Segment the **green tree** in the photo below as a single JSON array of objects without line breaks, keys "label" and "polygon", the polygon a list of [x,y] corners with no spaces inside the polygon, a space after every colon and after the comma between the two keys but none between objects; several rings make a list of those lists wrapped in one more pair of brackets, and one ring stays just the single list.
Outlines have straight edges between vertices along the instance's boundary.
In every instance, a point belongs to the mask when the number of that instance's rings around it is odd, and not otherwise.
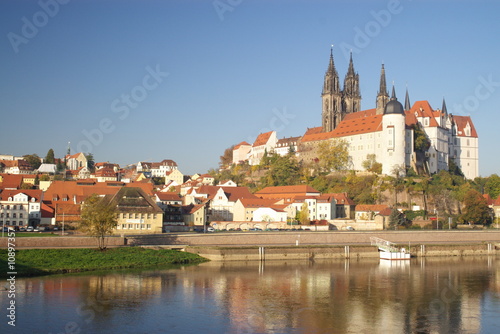
[{"label": "green tree", "polygon": [[50,164],[55,164],[55,156],[53,148],[49,149],[46,156],[44,160],[45,163]]},{"label": "green tree", "polygon": [[31,168],[34,170],[39,168],[41,164],[41,160],[39,156],[36,154],[33,154],[29,155],[24,155],[23,157],[25,161],[27,161]]},{"label": "green tree", "polygon": [[303,205],[302,205],[301,209],[298,213],[298,219],[300,223],[304,225],[308,225],[310,223],[309,216],[309,209],[307,204],[308,203],[304,201]]},{"label": "green tree", "polygon": [[81,219],[79,228],[85,233],[96,238],[98,247],[101,251],[106,249],[106,237],[112,234],[114,229],[117,225],[117,215],[116,206],[106,198],[101,198],[98,194],[94,194],[86,199],[81,209]]},{"label": "green tree", "polygon": [[500,178],[497,174],[493,174],[489,177],[488,177],[484,185],[484,192],[490,195],[491,198],[494,199],[498,198],[500,195]]},{"label": "green tree", "polygon": [[486,200],[478,191],[472,189],[467,192],[463,203],[464,205],[464,211],[460,219],[465,223],[490,225],[492,220],[491,211]]},{"label": "green tree", "polygon": [[382,172],[382,164],[376,161],[376,155],[374,154],[367,154],[366,161],[365,159],[362,163],[362,167],[366,169],[366,170],[374,173],[381,174]]},{"label": "green tree", "polygon": [[395,209],[394,208],[389,216],[389,228],[392,229],[398,229],[399,226],[406,226],[407,222],[406,218],[404,214]]},{"label": "green tree", "polygon": [[274,154],[270,159],[268,170],[265,175],[262,179],[262,186],[275,186],[292,185],[297,184],[300,180],[302,175],[300,169],[299,165],[295,158],[289,155],[283,156],[277,155],[279,154]]},{"label": "green tree", "polygon": [[347,169],[349,160],[348,145],[347,141],[340,139],[335,139],[333,140],[327,140],[323,141],[318,144],[318,153],[319,165],[324,171],[328,173],[332,171],[338,171]]},{"label": "green tree", "polygon": [[87,166],[89,169],[92,174],[95,170],[95,163],[94,158],[92,153],[86,153],[85,156],[87,160]]}]

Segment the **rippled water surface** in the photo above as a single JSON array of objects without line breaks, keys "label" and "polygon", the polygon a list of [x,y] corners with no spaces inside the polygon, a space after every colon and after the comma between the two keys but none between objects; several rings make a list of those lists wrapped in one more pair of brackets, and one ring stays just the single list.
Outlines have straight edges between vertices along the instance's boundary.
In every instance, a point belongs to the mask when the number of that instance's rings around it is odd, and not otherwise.
[{"label": "rippled water surface", "polygon": [[465,257],[461,258],[419,259],[399,262],[374,259],[320,262],[211,263],[168,270],[129,272],[114,272],[90,275],[56,276],[16,280],[16,327],[7,326],[7,307],[9,300],[5,291],[0,294],[2,311],[0,333],[264,333],[500,333],[500,257]]}]

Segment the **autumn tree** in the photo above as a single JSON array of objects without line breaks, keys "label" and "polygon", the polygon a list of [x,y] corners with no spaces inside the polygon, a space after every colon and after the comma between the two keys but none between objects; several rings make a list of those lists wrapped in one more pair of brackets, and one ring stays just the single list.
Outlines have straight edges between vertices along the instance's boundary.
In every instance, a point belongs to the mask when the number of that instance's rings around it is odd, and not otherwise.
[{"label": "autumn tree", "polygon": [[305,200],[301,208],[301,209],[298,213],[298,219],[302,225],[307,225],[310,223],[309,216],[309,209],[306,201]]},{"label": "autumn tree", "polygon": [[333,140],[327,140],[323,141],[318,144],[318,153],[319,165],[324,171],[328,173],[332,171],[338,171],[347,169],[349,160],[348,145],[347,141],[340,139],[335,139]]},{"label": "autumn tree", "polygon": [[117,226],[117,216],[116,207],[107,197],[101,198],[98,194],[94,194],[86,199],[81,209],[81,219],[79,229],[88,235],[96,238],[99,249],[102,251],[106,249],[106,238],[113,233],[113,229]]},{"label": "autumn tree", "polygon": [[381,174],[382,172],[382,164],[376,161],[376,154],[367,154],[366,161],[365,159],[362,163],[362,167],[366,169],[366,170],[374,173]]},{"label": "autumn tree", "polygon": [[55,156],[53,148],[49,149],[46,156],[44,160],[45,163],[50,164],[55,164]]},{"label": "autumn tree", "polygon": [[269,159],[268,170],[265,175],[262,179],[262,186],[278,186],[293,185],[299,183],[302,176],[299,164],[293,156],[289,154],[284,156],[273,154]]},{"label": "autumn tree", "polygon": [[460,218],[464,223],[489,225],[492,220],[491,213],[490,209],[486,200],[478,191],[472,189],[467,192],[463,203],[464,205],[464,212]]},{"label": "autumn tree", "polygon": [[220,156],[220,160],[219,164],[220,168],[224,168],[231,165],[233,162],[233,153],[234,145],[232,145],[232,146],[225,149],[223,155]]}]

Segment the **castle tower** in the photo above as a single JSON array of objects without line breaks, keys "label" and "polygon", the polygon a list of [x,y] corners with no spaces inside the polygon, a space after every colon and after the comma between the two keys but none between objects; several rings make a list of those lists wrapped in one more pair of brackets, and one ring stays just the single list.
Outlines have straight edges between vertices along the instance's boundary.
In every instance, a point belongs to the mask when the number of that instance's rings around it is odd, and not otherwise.
[{"label": "castle tower", "polygon": [[326,132],[333,131],[340,122],[342,118],[342,92],[340,91],[338,74],[335,68],[333,57],[333,49],[332,47],[330,56],[329,65],[324,78],[324,84],[322,94],[322,131]]},{"label": "castle tower", "polygon": [[355,72],[353,64],[352,56],[352,52],[351,52],[349,65],[347,73],[345,77],[344,82],[342,96],[343,100],[342,103],[342,107],[343,115],[360,111],[360,107],[361,97],[359,87],[359,75]]},{"label": "castle tower", "polygon": [[404,176],[406,163],[405,149],[406,145],[405,126],[405,113],[402,104],[397,100],[394,87],[392,88],[392,97],[385,107],[382,120],[384,144],[384,159],[382,163],[382,173],[388,175],[395,175],[396,170],[403,174],[398,175],[400,176]]},{"label": "castle tower", "polygon": [[380,86],[376,102],[376,114],[383,114],[384,112],[385,107],[387,104],[389,100],[389,96],[387,91],[386,82],[386,78],[385,73],[384,64],[382,64],[380,79]]}]

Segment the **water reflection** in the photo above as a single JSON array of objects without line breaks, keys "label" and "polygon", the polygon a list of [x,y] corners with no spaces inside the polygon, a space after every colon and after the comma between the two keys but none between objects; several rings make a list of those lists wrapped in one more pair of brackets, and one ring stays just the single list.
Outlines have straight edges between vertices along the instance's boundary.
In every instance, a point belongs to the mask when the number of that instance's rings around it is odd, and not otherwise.
[{"label": "water reflection", "polygon": [[[118,272],[96,275],[47,277],[17,280],[18,325],[15,332],[76,333],[317,333],[483,333],[495,332],[500,323],[497,312],[500,308],[500,280],[499,259],[494,257],[466,257],[439,259],[414,259],[400,262],[374,259],[314,262],[218,263],[213,262],[170,270],[131,272]],[[3,293],[0,297],[3,307],[8,301]]]}]

